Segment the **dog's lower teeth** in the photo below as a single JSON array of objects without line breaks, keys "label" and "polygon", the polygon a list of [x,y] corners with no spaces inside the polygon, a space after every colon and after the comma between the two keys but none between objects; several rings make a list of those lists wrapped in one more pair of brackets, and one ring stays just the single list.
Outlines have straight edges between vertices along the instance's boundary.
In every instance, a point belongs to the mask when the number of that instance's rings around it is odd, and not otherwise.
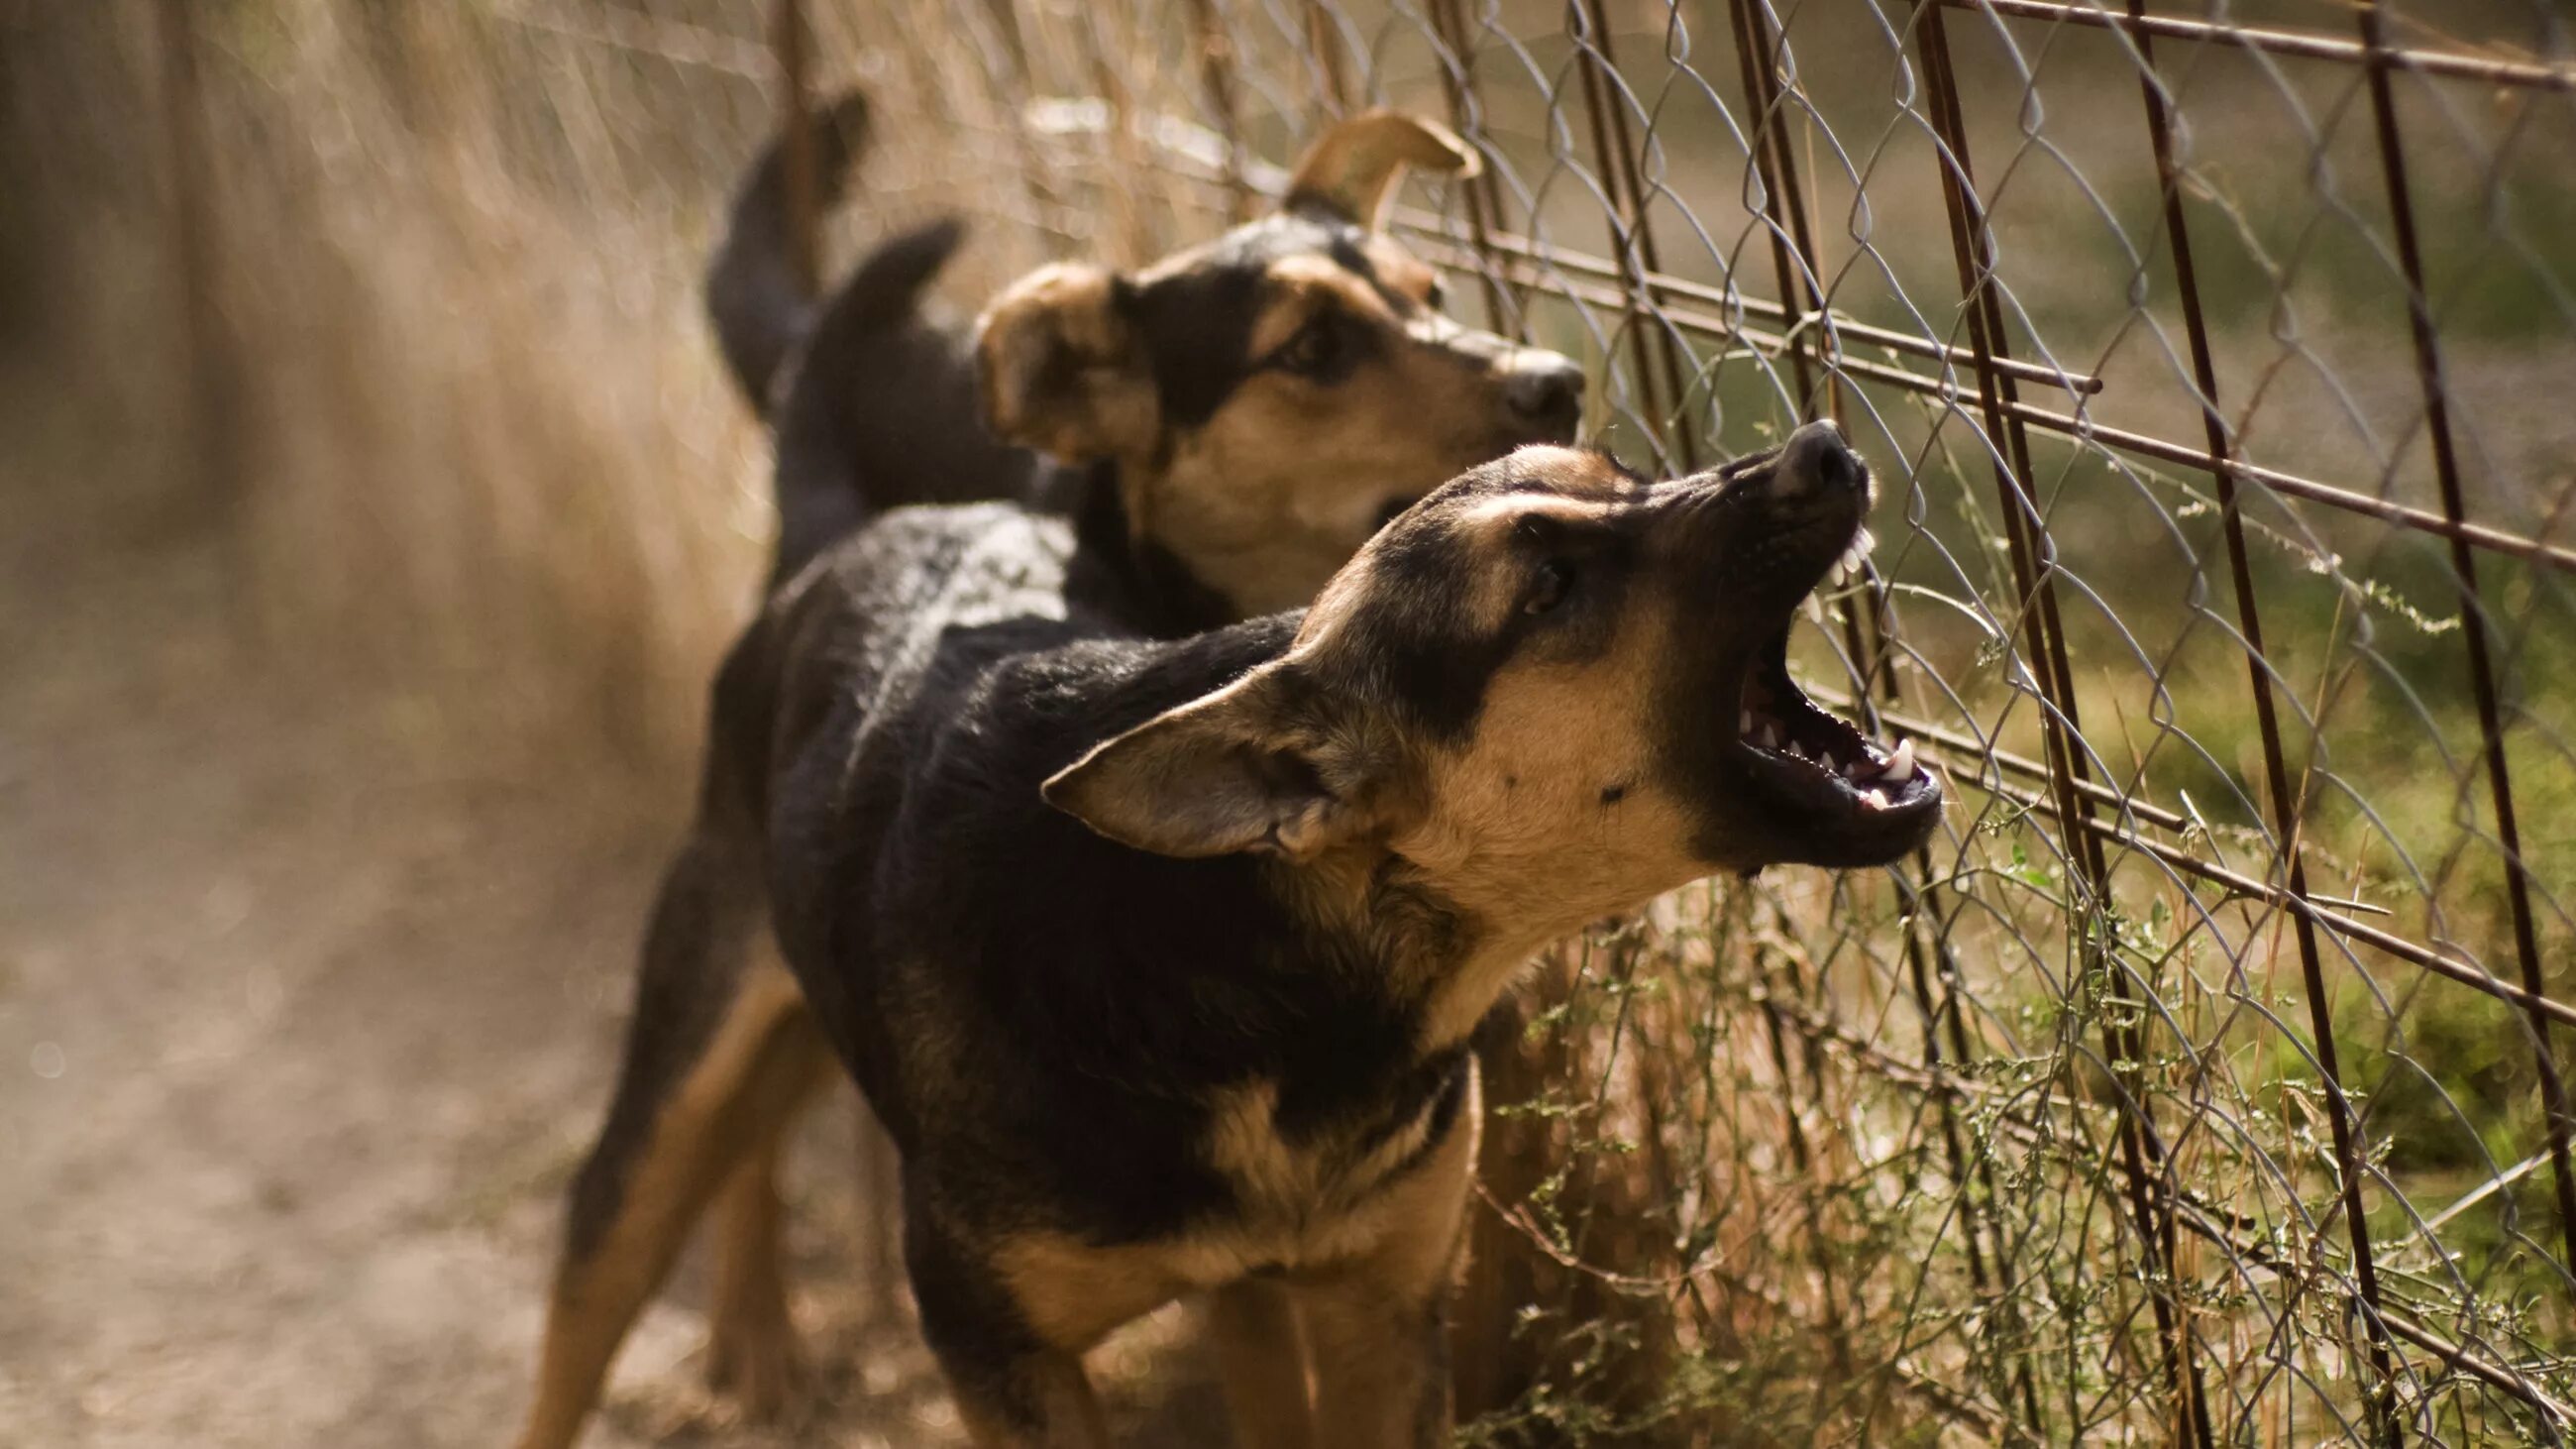
[{"label": "dog's lower teeth", "polygon": [[1853,762],[1845,768],[1843,773],[1847,779],[1857,782],[1871,777],[1875,767],[1864,757]]},{"label": "dog's lower teeth", "polygon": [[1761,727],[1760,733],[1755,742],[1761,748],[1767,751],[1775,750],[1779,747],[1775,729],[1766,721]]},{"label": "dog's lower teeth", "polygon": [[1876,787],[1862,792],[1860,798],[1864,807],[1873,810],[1884,810],[1890,808],[1890,802],[1884,792]]},{"label": "dog's lower teeth", "polygon": [[1754,727],[1754,717],[1748,709],[1740,713],[1739,720],[1739,736],[1750,737]]},{"label": "dog's lower teeth", "polygon": [[1819,755],[1818,762],[1827,774],[1832,775],[1840,773],[1839,767],[1830,752]]}]

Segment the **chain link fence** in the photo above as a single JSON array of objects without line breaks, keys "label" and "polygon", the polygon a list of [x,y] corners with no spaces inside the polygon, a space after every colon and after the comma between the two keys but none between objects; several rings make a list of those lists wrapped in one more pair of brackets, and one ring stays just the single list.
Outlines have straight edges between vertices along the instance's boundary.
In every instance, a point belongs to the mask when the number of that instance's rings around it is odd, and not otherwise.
[{"label": "chain link fence", "polygon": [[[1054,255],[1140,262],[1264,206],[1300,140],[1351,108],[1390,103],[1446,117],[1488,162],[1475,180],[1418,188],[1394,224],[1452,275],[1452,310],[1585,359],[1598,441],[1641,465],[1685,470],[1763,446],[1809,417],[1837,417],[1883,480],[1871,561],[1824,594],[1793,654],[1813,689],[1911,740],[1957,787],[1936,843],[1898,870],[1837,878],[1797,870],[1689,891],[1540,963],[1517,1048],[1499,1054],[1474,1265],[1458,1306],[1460,1396],[1471,1443],[2563,1443],[2576,1413],[2576,1186],[2559,1046],[2576,1011],[2576,236],[2576,73],[2565,11],[2548,0],[2224,0],[2205,6],[2060,0],[503,0],[411,7],[169,5],[102,38],[175,104],[157,148],[199,158],[217,183],[152,196],[190,211],[204,353],[310,316],[310,286],[262,243],[340,228],[330,254],[362,280],[372,248],[424,248],[456,286],[433,310],[540,306],[566,363],[542,429],[579,438],[550,479],[612,463],[627,481],[527,484],[527,458],[459,456],[445,488],[360,508],[378,531],[414,541],[424,508],[486,519],[449,568],[512,560],[478,590],[512,630],[531,606],[663,619],[648,667],[683,696],[756,569],[758,440],[726,400],[695,316],[695,280],[728,185],[792,98],[864,86],[882,119],[828,256],[934,212],[975,218],[959,301]],[[289,551],[354,505],[270,445],[244,488]],[[632,575],[606,596],[550,565],[571,528]],[[359,311],[398,319],[429,300],[371,298]],[[586,356],[652,334],[648,356]]]}]

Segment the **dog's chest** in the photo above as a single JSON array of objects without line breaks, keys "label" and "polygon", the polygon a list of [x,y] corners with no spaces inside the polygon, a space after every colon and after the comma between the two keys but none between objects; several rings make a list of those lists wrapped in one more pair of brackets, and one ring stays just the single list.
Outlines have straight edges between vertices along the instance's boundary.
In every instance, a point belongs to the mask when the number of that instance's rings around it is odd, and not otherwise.
[{"label": "dog's chest", "polygon": [[1390,1186],[1410,1174],[1455,1126],[1461,1084],[1451,1073],[1427,1092],[1414,1092],[1319,1126],[1299,1126],[1283,1120],[1278,1084],[1266,1081],[1225,1089],[1213,1104],[1206,1146],[1207,1162],[1230,1188],[1237,1210],[1212,1236],[1229,1239],[1245,1270],[1311,1268],[1356,1255],[1384,1231],[1383,1214]]}]

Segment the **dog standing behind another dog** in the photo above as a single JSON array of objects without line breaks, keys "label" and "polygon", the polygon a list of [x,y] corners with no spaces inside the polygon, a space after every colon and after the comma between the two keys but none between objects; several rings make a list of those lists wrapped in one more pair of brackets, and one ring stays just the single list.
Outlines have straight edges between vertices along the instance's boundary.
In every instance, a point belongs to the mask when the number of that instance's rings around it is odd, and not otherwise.
[{"label": "dog standing behind another dog", "polygon": [[[1130,274],[1089,263],[1043,266],[994,299],[971,333],[925,313],[919,299],[962,235],[956,222],[934,223],[877,246],[826,305],[803,292],[785,247],[782,157],[774,146],[748,174],[708,277],[708,301],[721,349],[745,394],[775,427],[781,535],[775,583],[871,515],[899,505],[1013,500],[1072,510],[1091,498],[1115,513],[1145,578],[1168,596],[1174,628],[1204,627],[1304,603],[1386,518],[1449,477],[1525,442],[1569,442],[1579,421],[1585,379],[1570,358],[1455,324],[1440,313],[1441,281],[1379,226],[1379,214],[1407,168],[1472,176],[1477,155],[1439,125],[1396,111],[1368,111],[1328,128],[1301,157],[1279,210]],[[850,94],[817,117],[824,205],[846,188],[867,107]]]}]

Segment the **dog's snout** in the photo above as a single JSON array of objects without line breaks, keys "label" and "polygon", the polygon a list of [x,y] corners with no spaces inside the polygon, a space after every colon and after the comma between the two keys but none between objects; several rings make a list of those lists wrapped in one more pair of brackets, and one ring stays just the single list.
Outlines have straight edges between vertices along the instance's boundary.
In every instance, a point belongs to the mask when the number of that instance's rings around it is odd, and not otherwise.
[{"label": "dog's snout", "polygon": [[1776,497],[1791,498],[1822,493],[1862,491],[1867,487],[1867,467],[1847,444],[1838,425],[1829,420],[1820,420],[1800,427],[1783,447],[1772,473],[1771,490]]},{"label": "dog's snout", "polygon": [[1570,359],[1551,352],[1522,353],[1513,360],[1503,383],[1504,402],[1520,417],[1559,436],[1569,436],[1580,419],[1585,380],[1582,370]]}]

